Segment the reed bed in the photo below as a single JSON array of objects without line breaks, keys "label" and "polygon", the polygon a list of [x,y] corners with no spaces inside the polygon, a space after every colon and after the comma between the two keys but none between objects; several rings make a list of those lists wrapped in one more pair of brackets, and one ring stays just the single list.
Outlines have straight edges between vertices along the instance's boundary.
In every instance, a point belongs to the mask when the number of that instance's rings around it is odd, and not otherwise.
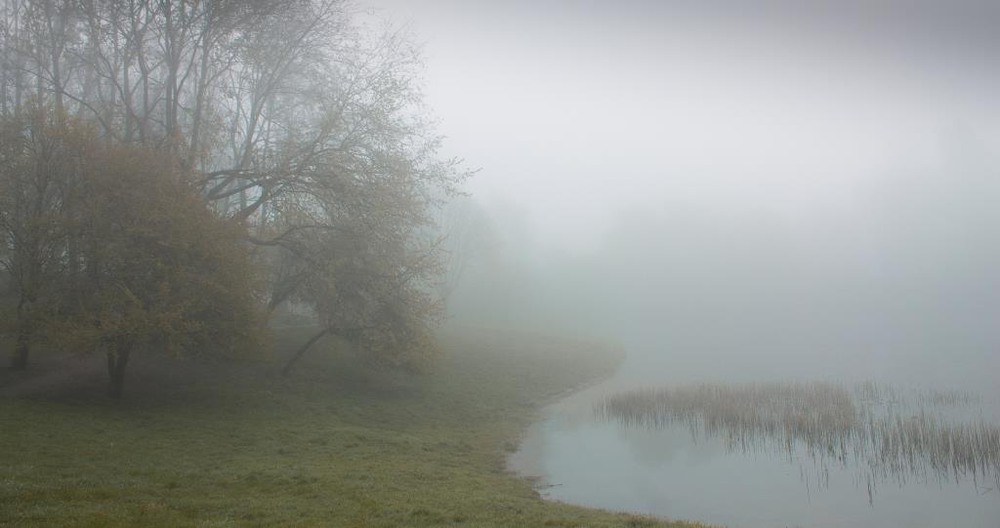
[{"label": "reed bed", "polygon": [[729,449],[749,453],[770,452],[792,458],[798,449],[803,449],[823,467],[822,474],[828,475],[826,464],[833,462],[845,467],[856,466],[868,488],[870,501],[877,482],[892,481],[902,485],[914,478],[921,481],[971,478],[979,489],[981,483],[990,482],[1000,493],[1000,427],[982,420],[959,422],[946,419],[946,408],[971,405],[978,401],[974,396],[960,392],[919,391],[912,394],[893,387],[868,382],[849,387],[828,383],[766,383],[729,385],[711,384],[634,390],[610,396],[594,405],[597,419],[616,422],[625,427],[659,429],[679,425],[687,426],[695,437],[722,438]]}]

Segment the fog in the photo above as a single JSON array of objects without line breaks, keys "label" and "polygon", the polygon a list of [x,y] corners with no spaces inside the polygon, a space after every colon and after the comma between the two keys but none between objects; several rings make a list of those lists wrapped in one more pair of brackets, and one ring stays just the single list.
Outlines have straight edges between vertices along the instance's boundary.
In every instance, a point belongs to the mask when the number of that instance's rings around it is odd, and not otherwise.
[{"label": "fog", "polygon": [[641,2],[487,2],[370,0],[373,15],[403,24],[425,45],[425,94],[452,151],[480,170],[469,183],[459,222],[463,226],[465,273],[450,302],[454,320],[592,335],[620,341],[630,354],[622,374],[642,379],[873,378],[996,388],[991,374],[1000,369],[1000,129],[1000,5],[994,2]]}]

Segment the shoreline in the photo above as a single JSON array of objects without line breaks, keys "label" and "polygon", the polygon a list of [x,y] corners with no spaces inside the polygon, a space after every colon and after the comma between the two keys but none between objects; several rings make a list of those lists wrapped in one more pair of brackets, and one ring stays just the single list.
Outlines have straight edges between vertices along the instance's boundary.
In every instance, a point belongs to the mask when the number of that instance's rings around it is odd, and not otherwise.
[{"label": "shoreline", "polygon": [[514,476],[531,482],[533,488],[542,500],[551,501],[541,490],[552,488],[561,484],[549,482],[544,472],[541,461],[542,453],[541,439],[536,429],[543,425],[554,408],[574,398],[581,398],[585,394],[609,382],[618,374],[625,359],[610,372],[587,381],[581,382],[574,386],[538,400],[530,422],[521,432],[516,442],[517,449],[505,455],[505,469]]}]

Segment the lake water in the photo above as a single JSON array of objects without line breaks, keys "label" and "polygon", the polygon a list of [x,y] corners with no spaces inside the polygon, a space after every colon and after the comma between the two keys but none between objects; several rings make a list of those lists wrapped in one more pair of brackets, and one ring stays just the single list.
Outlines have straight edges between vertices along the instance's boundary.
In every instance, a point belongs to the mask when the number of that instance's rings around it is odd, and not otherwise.
[{"label": "lake water", "polygon": [[[1000,489],[996,475],[944,475],[928,471],[874,479],[855,463],[842,464],[828,458],[812,456],[805,447],[779,448],[764,442],[751,449],[734,449],[723,437],[708,435],[681,422],[658,429],[625,426],[596,417],[595,408],[605,397],[636,386],[635,377],[620,374],[609,381],[576,394],[544,409],[541,420],[529,429],[520,450],[509,459],[512,470],[540,478],[540,492],[548,498],[575,504],[737,527],[813,526],[916,527],[954,526],[1000,528]],[[994,391],[986,390],[972,408],[962,413],[992,424],[1000,423],[1000,408]],[[641,385],[650,386],[649,376]],[[637,368],[626,364],[624,371]]]}]

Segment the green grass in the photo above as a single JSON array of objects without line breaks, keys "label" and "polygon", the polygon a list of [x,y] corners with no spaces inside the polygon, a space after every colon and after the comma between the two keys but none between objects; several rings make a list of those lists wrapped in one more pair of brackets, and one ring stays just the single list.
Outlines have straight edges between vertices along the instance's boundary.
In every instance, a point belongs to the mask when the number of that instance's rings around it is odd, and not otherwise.
[{"label": "green grass", "polygon": [[[598,511],[541,500],[529,481],[505,471],[505,458],[542,403],[571,388],[609,374],[621,358],[604,348],[548,338],[479,330],[446,339],[446,354],[429,373],[418,376],[363,371],[332,343],[313,351],[287,379],[275,374],[275,364],[207,365],[137,357],[127,380],[125,400],[116,402],[104,398],[99,358],[58,365],[76,368],[72,376],[45,384],[27,374],[4,373],[0,383],[0,443],[0,526],[341,526],[352,527],[427,526],[681,526],[642,517]],[[294,334],[279,335],[279,349],[302,337]]]}]

